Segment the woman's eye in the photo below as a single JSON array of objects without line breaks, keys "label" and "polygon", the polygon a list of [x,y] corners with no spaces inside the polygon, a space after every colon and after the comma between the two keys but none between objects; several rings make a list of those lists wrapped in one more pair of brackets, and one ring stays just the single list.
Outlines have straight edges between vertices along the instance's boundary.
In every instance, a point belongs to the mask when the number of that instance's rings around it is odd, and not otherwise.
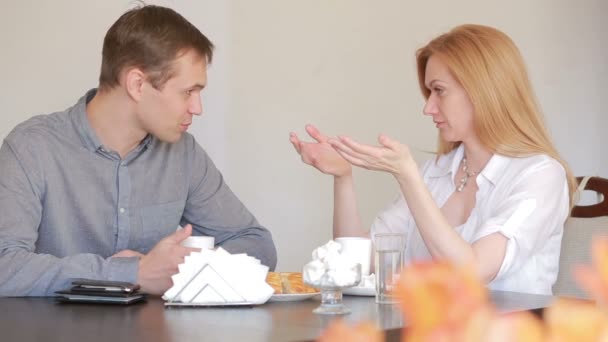
[{"label": "woman's eye", "polygon": [[443,91],[443,89],[439,88],[434,88],[434,91],[439,95],[441,95]]}]

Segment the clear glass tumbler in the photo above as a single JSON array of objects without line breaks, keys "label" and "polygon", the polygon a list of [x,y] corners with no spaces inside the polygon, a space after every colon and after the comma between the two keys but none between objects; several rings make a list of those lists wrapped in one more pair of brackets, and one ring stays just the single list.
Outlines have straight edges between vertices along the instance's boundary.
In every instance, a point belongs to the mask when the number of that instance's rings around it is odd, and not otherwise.
[{"label": "clear glass tumbler", "polygon": [[393,304],[399,302],[394,292],[399,279],[399,275],[403,266],[403,256],[405,240],[405,235],[398,233],[379,233],[374,235],[375,261],[376,283],[376,303],[383,304]]}]

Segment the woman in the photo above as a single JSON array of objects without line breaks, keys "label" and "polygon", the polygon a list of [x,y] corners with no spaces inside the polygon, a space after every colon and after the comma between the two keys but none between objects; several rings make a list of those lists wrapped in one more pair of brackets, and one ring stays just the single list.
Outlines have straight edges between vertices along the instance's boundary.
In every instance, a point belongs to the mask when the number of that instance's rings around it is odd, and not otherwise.
[{"label": "woman", "polygon": [[[406,236],[405,260],[433,259],[446,260],[459,264],[477,264],[479,276],[493,289],[533,293],[550,294],[558,272],[560,246],[564,223],[569,212],[575,181],[567,165],[559,156],[548,135],[519,51],[509,37],[494,28],[476,25],[462,25],[432,40],[416,53],[419,84],[426,101],[423,112],[430,117],[439,131],[438,156],[418,168],[407,146],[384,135],[378,137],[379,146],[364,145],[347,137],[329,138],[310,125],[305,129],[316,142],[303,142],[292,132],[290,140],[304,161],[323,172],[334,176],[334,236],[363,236],[380,232],[403,232]],[[376,217],[369,233],[361,224],[357,208],[351,165],[393,174],[401,191],[400,196]]]}]

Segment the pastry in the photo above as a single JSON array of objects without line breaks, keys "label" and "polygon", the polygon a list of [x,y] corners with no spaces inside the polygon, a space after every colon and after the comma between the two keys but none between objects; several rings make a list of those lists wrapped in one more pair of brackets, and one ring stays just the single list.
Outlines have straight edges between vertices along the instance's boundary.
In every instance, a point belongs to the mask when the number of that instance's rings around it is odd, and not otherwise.
[{"label": "pastry", "polygon": [[318,290],[303,283],[302,273],[298,272],[268,272],[266,282],[275,290],[274,294],[291,294],[314,293],[319,292]]}]

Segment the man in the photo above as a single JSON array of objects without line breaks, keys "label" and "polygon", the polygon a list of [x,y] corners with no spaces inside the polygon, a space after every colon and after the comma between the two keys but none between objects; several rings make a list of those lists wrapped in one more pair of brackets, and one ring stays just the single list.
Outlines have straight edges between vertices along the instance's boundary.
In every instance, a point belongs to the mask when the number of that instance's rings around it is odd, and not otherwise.
[{"label": "man", "polygon": [[[172,285],[170,276],[177,273],[177,267],[193,249],[180,246],[180,242],[192,234],[214,236],[216,244],[231,252],[244,252],[259,259],[272,270],[276,263],[276,251],[270,232],[262,227],[231,191],[206,153],[186,131],[194,116],[202,113],[200,93],[206,84],[206,68],[212,57],[213,45],[199,30],[173,10],[156,6],[146,6],[126,12],[108,30],[104,41],[99,90],[90,90],[72,107],[63,112],[34,117],[17,126],[6,138],[0,151],[0,296],[45,296],[68,286],[72,278],[83,278],[138,282],[144,291],[160,295]],[[178,224],[186,228],[176,231]]]}]

